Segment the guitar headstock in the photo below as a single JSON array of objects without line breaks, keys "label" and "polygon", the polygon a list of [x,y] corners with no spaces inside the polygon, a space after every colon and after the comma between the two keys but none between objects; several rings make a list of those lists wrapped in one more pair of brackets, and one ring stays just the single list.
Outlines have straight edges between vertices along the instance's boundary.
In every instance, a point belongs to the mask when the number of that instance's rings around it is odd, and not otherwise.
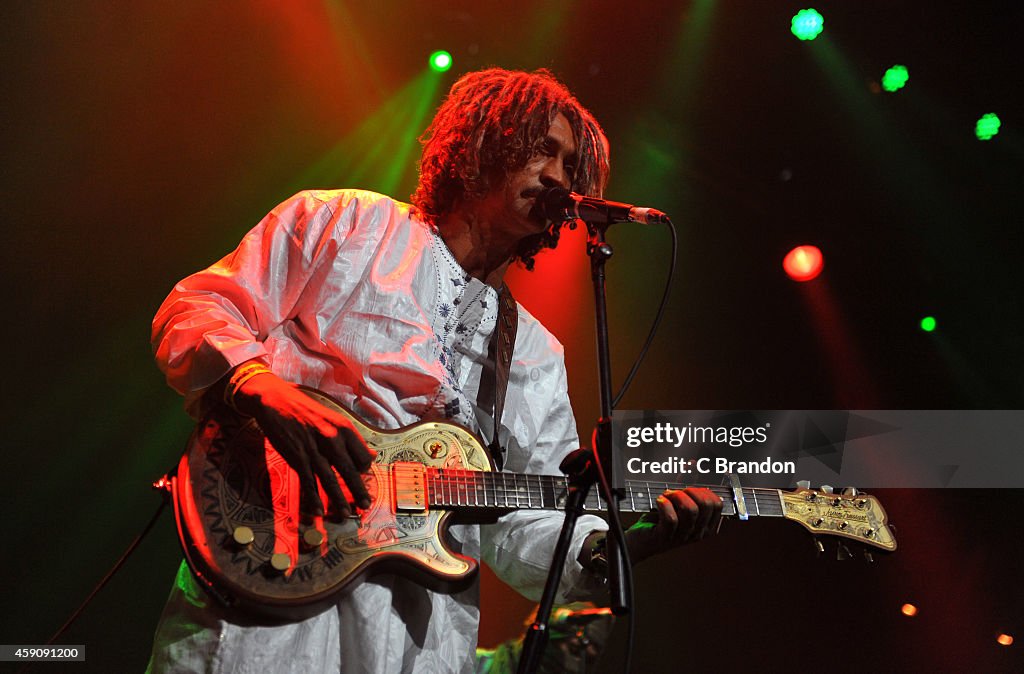
[{"label": "guitar headstock", "polygon": [[819,491],[802,485],[793,492],[781,492],[785,511],[785,517],[800,524],[816,535],[834,536],[850,540],[889,552],[895,551],[897,544],[884,509],[876,497],[848,489],[843,494],[833,493],[831,487],[823,486]]}]

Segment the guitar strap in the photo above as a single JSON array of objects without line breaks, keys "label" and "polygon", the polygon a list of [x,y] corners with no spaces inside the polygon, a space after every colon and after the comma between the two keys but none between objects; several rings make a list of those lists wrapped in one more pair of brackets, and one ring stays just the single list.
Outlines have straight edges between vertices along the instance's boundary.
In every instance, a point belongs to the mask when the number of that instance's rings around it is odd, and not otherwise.
[{"label": "guitar strap", "polygon": [[485,368],[481,388],[482,393],[493,384],[494,394],[494,405],[493,409],[494,429],[489,449],[497,470],[502,470],[504,462],[504,451],[499,442],[499,432],[504,406],[516,336],[518,317],[517,303],[504,282],[498,292],[498,313],[497,324],[490,341],[488,353],[489,359],[494,365],[494,369]]}]

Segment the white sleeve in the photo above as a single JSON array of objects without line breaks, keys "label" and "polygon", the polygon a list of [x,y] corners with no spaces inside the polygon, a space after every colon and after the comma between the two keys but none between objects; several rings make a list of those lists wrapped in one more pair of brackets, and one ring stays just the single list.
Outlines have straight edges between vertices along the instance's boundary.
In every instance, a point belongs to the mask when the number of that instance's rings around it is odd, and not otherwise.
[{"label": "white sleeve", "polygon": [[303,192],[280,204],[246,235],[236,250],[210,267],[188,277],[177,284],[158,310],[152,325],[152,343],[157,362],[171,387],[186,396],[186,407],[192,410],[204,391],[240,363],[252,359],[262,359],[269,364],[268,353],[263,343],[271,329],[286,319],[319,264],[333,257],[348,225],[338,221],[342,209],[334,210],[314,193]]},{"label": "white sleeve", "polygon": [[[531,600],[537,601],[542,593],[564,518],[561,512],[521,510],[506,514],[497,523],[481,526],[481,553],[484,560],[501,579]],[[525,472],[560,476],[559,464],[566,454],[579,446],[575,422],[568,395],[564,362],[560,357],[556,367],[556,384],[535,445],[530,447]],[[584,570],[577,559],[584,540],[591,532],[608,530],[606,521],[593,515],[582,515],[577,522],[556,600],[559,603],[591,597],[604,584],[595,575]]]}]

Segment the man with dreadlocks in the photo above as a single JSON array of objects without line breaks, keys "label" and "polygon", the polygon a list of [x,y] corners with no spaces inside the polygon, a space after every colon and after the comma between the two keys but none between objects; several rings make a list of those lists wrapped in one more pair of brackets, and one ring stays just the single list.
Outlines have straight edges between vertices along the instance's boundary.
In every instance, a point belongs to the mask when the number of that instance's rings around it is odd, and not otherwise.
[{"label": "man with dreadlocks", "polygon": [[[556,474],[563,454],[578,446],[560,343],[520,306],[503,415],[495,432],[493,399],[480,394],[482,376],[494,367],[489,345],[496,326],[504,273],[515,260],[532,269],[535,254],[557,243],[560,223],[547,223],[534,204],[543,189],[556,186],[599,197],[609,176],[607,140],[593,116],[547,71],[529,73],[492,69],[465,75],[453,87],[424,136],[419,185],[409,205],[367,191],[305,191],[279,205],[252,230],[230,256],[177,284],[154,318],[153,339],[157,362],[195,417],[221,398],[256,422],[299,477],[305,508],[322,515],[318,481],[336,516],[353,512],[331,470],[336,468],[360,509],[370,504],[360,473],[369,467],[373,455],[346,419],[297,390],[296,383],[323,390],[375,426],[392,429],[424,420],[453,420],[491,439],[496,431],[508,471]],[[478,584],[455,594],[434,593],[398,575],[377,575],[358,583],[328,610],[307,620],[270,625],[222,606],[206,595],[183,563],[156,634],[151,671],[382,672],[473,672],[478,619]],[[451,526],[452,545],[463,554],[483,559],[507,582],[535,599],[541,592],[562,518],[559,512],[518,511],[485,526]],[[722,504],[706,490],[686,490],[659,498],[659,523],[629,532],[633,559],[700,537],[715,528]],[[599,545],[606,524],[589,515],[579,520],[559,599],[583,598],[601,587]]]}]

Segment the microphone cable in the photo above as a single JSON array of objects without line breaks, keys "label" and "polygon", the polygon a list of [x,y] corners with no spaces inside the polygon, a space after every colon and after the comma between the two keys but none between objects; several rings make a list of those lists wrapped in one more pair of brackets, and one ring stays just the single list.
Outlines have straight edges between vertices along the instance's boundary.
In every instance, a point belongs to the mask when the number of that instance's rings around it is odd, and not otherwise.
[{"label": "microphone cable", "polygon": [[676,229],[670,218],[666,217],[665,223],[669,230],[671,237],[671,253],[668,273],[659,306],[646,339],[619,391],[612,401],[612,410],[616,408],[630,385],[651,345],[664,316],[675,273],[678,242]]}]

